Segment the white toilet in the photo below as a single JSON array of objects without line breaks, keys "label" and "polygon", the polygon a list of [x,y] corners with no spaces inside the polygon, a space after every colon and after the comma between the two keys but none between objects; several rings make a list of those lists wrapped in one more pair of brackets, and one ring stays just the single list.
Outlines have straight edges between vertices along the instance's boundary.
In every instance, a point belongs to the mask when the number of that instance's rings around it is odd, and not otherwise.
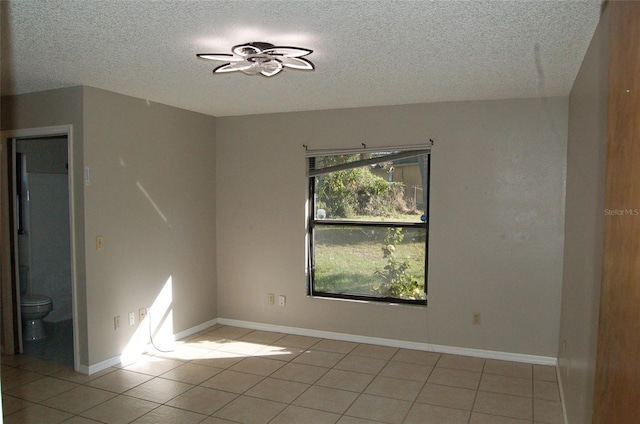
[{"label": "white toilet", "polygon": [[20,298],[22,322],[22,332],[24,340],[31,341],[42,340],[46,338],[46,334],[44,329],[43,318],[47,316],[52,309],[52,299],[48,296],[33,294],[26,294],[29,287],[29,267],[20,267],[20,282],[21,294]]}]

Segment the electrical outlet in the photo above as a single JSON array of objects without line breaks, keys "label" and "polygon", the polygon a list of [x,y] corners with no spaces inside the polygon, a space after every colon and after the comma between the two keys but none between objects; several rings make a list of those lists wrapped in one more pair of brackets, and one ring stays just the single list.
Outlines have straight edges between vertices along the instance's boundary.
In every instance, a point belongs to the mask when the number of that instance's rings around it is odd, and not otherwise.
[{"label": "electrical outlet", "polygon": [[130,312],[129,315],[129,325],[135,325],[135,314],[134,312]]},{"label": "electrical outlet", "polygon": [[480,312],[474,312],[472,318],[472,324],[475,325],[480,325],[481,323],[481,316]]},{"label": "electrical outlet", "polygon": [[96,250],[103,250],[104,246],[104,239],[102,235],[96,237]]},{"label": "electrical outlet", "polygon": [[117,330],[120,326],[120,316],[116,316],[115,318],[114,316],[114,330]]},{"label": "electrical outlet", "polygon": [[284,307],[286,304],[286,297],[284,295],[280,295],[279,298],[279,305],[280,307]]},{"label": "electrical outlet", "polygon": [[273,293],[269,293],[268,296],[268,304],[270,305],[274,305],[275,301],[275,295]]},{"label": "electrical outlet", "polygon": [[144,308],[140,308],[139,311],[139,322],[141,322],[146,318],[147,314],[147,309],[146,307]]}]

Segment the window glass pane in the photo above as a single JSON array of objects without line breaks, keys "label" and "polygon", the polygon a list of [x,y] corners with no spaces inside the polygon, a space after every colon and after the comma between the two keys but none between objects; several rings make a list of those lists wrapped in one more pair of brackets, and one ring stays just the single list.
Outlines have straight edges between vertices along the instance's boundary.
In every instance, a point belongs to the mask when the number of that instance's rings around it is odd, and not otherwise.
[{"label": "window glass pane", "polygon": [[[326,173],[315,177],[315,219],[370,221],[411,222],[420,222],[425,220],[425,207],[427,195],[423,188],[428,186],[428,154],[388,161],[384,161],[355,168]],[[360,160],[365,155],[342,155],[317,158],[328,166]]]},{"label": "window glass pane", "polygon": [[425,300],[425,264],[426,230],[420,227],[406,228],[360,226],[316,225],[314,233],[315,259],[314,278],[314,291],[326,293],[417,300]]}]

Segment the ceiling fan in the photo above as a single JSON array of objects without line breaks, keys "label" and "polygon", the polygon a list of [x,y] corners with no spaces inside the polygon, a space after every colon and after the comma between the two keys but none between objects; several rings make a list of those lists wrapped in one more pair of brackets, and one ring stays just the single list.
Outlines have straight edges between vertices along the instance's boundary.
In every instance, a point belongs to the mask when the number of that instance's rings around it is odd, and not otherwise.
[{"label": "ceiling fan", "polygon": [[227,62],[213,69],[213,74],[227,73],[239,71],[249,75],[261,75],[266,77],[270,77],[278,74],[285,68],[289,68],[299,70],[315,70],[314,64],[303,57],[308,55],[314,51],[308,49],[295,47],[279,46],[264,42],[251,42],[249,43],[237,45],[232,48],[232,54],[224,53],[196,54],[199,58],[218,61]]}]

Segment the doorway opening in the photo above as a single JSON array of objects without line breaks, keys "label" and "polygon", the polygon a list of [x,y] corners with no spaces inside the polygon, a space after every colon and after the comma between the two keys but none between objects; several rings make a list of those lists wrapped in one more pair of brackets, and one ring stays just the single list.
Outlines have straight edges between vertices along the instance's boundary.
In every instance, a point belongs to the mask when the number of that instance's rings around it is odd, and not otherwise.
[{"label": "doorway opening", "polygon": [[8,224],[9,252],[3,255],[3,266],[8,258],[10,274],[3,273],[3,310],[6,305],[5,293],[11,293],[11,316],[3,315],[3,329],[12,329],[12,334],[3,336],[3,350],[7,353],[20,353],[77,368],[77,355],[74,245],[71,126],[3,133],[2,144],[7,153],[4,173],[8,176],[7,201],[2,213],[8,213],[2,224]]}]

